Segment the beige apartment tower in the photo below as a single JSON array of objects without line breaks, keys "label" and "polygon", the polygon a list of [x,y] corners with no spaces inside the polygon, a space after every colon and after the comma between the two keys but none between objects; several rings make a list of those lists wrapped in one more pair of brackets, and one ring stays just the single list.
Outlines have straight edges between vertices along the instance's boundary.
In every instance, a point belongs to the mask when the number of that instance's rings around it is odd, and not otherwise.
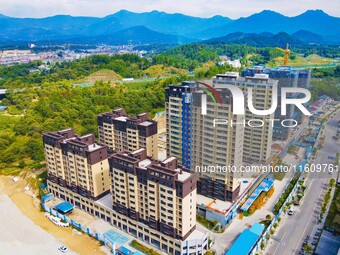
[{"label": "beige apartment tower", "polygon": [[[270,119],[274,119],[274,113],[270,115],[256,115],[249,111],[248,107],[245,105],[245,121],[243,153],[243,161],[249,163],[267,163],[271,155],[271,150],[273,130],[273,125]],[[253,106],[258,110],[266,110],[271,108],[273,92],[273,86],[278,84],[278,81],[267,78],[269,76],[265,74],[257,74],[253,77],[247,77],[243,78],[239,77],[238,73],[232,72],[228,72],[225,74],[218,74],[213,79],[213,87],[216,89],[221,89],[226,85],[232,85],[236,86],[242,90],[246,98],[250,87],[253,92]],[[245,100],[245,104],[247,104],[247,100]],[[251,121],[250,125],[247,124]]]},{"label": "beige apartment tower", "polygon": [[[229,91],[224,89],[217,89],[223,104],[214,102],[214,100],[202,90],[198,90],[193,93],[192,120],[192,165],[199,174],[198,189],[199,193],[206,196],[234,202],[238,196],[240,188],[239,174],[239,170],[242,164],[243,141],[244,125],[232,125],[231,120],[235,123],[242,123],[245,117],[241,115],[233,115],[232,110],[232,103],[233,99]],[[206,114],[202,114],[202,96],[206,96]],[[227,170],[230,166],[237,171],[228,171],[218,170],[223,168]]]},{"label": "beige apartment tower", "polygon": [[[208,88],[196,82],[184,82],[179,85],[170,85],[166,90],[167,147],[167,152],[168,156],[175,156],[180,158],[183,166],[190,168],[192,172],[197,172],[199,176],[197,187],[198,193],[210,197],[226,201],[235,201],[239,194],[240,186],[238,171],[234,173],[230,172],[213,171],[214,168],[232,166],[239,170],[242,163],[243,140],[244,128],[242,125],[232,126],[228,124],[218,125],[214,126],[214,119],[232,120],[235,122],[243,122],[244,116],[232,115],[232,97],[230,93],[227,89],[217,89],[222,101],[222,105],[216,102]],[[202,99],[205,98],[207,111],[202,115]]]},{"label": "beige apartment tower", "polygon": [[110,189],[109,167],[108,160],[107,149],[106,145],[96,142],[94,136],[90,134],[83,136],[76,136],[73,129],[66,129],[55,132],[48,132],[43,134],[44,149],[46,161],[48,180],[79,194],[84,197],[96,200],[109,193]]},{"label": "beige apartment tower", "polygon": [[106,144],[109,150],[113,152],[126,151],[133,151],[139,148],[145,148],[148,156],[157,159],[158,157],[158,135],[157,122],[149,118],[147,113],[138,114],[135,118],[126,115],[125,110],[121,108],[110,112],[99,114],[97,118],[98,122],[98,128],[99,138],[102,143]]},{"label": "beige apartment tower", "polygon": [[[192,174],[189,170],[178,165],[176,157],[172,157],[162,162],[156,161],[147,157],[145,149],[140,149],[133,152],[122,152],[112,155],[109,160],[112,180],[111,185],[113,204],[113,209],[122,215],[126,215],[132,219],[142,223],[170,237],[184,240],[195,230],[196,224],[196,174]],[[144,232],[144,240],[149,241],[153,238]]]}]

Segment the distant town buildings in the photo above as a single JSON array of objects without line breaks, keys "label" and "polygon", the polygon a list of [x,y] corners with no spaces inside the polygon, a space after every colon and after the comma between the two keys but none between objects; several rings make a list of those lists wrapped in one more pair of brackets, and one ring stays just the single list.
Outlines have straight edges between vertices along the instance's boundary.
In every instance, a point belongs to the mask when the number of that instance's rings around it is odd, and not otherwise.
[{"label": "distant town buildings", "polygon": [[229,65],[235,68],[241,68],[242,66],[241,61],[240,63],[240,59],[232,60],[230,60],[230,58],[226,56],[219,56],[220,61],[219,59],[218,65],[222,66],[225,65]]},{"label": "distant town buildings", "polygon": [[[143,57],[147,52],[143,50],[139,51],[133,49],[133,46],[129,45],[111,46],[107,45],[99,46],[93,48],[87,49],[87,48],[79,50],[68,49],[65,45],[56,45],[56,47],[61,49],[49,49],[48,46],[40,46],[39,50],[37,50],[37,45],[33,44],[28,44],[29,50],[8,50],[0,51],[0,65],[12,65],[18,63],[29,63],[35,61],[41,60],[45,63],[49,62],[51,63],[59,61],[70,61],[74,60],[79,59],[93,55],[103,54],[107,55],[124,54],[134,54]],[[32,51],[33,47],[36,51]]]}]

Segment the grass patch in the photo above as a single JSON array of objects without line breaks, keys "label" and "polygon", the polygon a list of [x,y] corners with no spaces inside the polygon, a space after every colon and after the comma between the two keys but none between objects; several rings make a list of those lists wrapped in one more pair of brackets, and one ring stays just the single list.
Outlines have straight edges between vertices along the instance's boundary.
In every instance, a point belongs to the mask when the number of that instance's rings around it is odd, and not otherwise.
[{"label": "grass patch", "polygon": [[282,181],[285,176],[286,173],[284,172],[273,172],[273,173],[275,180]]},{"label": "grass patch", "polygon": [[17,167],[7,167],[0,169],[0,175],[4,175],[9,176],[7,175],[12,175],[14,176],[19,175],[22,170],[21,168]]},{"label": "grass patch", "polygon": [[104,82],[108,81],[112,81],[121,80],[122,78],[122,76],[121,76],[115,72],[116,71],[106,69],[102,69],[94,73],[80,81],[81,82],[89,82],[93,83],[97,81],[104,81]]},{"label": "grass patch", "polygon": [[153,78],[160,77],[166,77],[174,75],[187,75],[188,73],[188,71],[184,69],[180,69],[178,68],[161,65],[154,65],[143,71],[143,74],[147,75],[149,77],[155,77]]},{"label": "grass patch", "polygon": [[218,222],[214,222],[209,220],[198,214],[196,214],[196,220],[201,224],[206,227],[206,228],[211,230],[217,223]]},{"label": "grass patch", "polygon": [[298,179],[301,174],[302,173],[297,173],[291,181],[290,183],[285,190],[281,196],[278,202],[275,204],[273,212],[275,213],[273,214],[277,214],[289,195],[293,189],[298,180]]},{"label": "grass patch", "polygon": [[133,240],[130,244],[132,247],[136,249],[145,254],[152,255],[160,255],[159,253],[154,250],[143,245],[142,244],[135,240]]},{"label": "grass patch", "polygon": [[137,90],[143,90],[148,88],[149,87],[154,85],[154,82],[146,81],[131,81],[129,82],[124,82],[123,84],[130,89]]},{"label": "grass patch", "polygon": [[334,195],[328,214],[325,222],[325,226],[333,228],[339,235],[340,231],[340,215],[339,217],[340,209],[340,186],[336,186],[335,194]]},{"label": "grass patch", "polygon": [[[312,54],[306,57],[302,57],[298,55],[297,55],[295,59],[289,59],[288,62],[289,66],[317,66],[328,65],[336,61],[333,60],[333,59],[322,57],[316,54]],[[269,62],[269,64],[266,64],[270,67],[281,66],[283,63],[283,57],[277,57]]]}]

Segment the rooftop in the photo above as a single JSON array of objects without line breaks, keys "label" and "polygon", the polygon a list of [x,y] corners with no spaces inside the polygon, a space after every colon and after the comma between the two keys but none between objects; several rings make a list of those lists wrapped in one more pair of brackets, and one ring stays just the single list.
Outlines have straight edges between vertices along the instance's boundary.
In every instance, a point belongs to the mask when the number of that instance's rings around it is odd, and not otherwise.
[{"label": "rooftop", "polygon": [[120,117],[115,118],[115,120],[122,121],[122,122],[126,122],[126,121],[128,117],[124,116],[120,116]]},{"label": "rooftop", "polygon": [[113,202],[112,197],[112,195],[110,194],[109,194],[105,195],[105,196],[101,198],[94,202],[97,203],[106,207],[112,209]]},{"label": "rooftop", "polygon": [[226,255],[248,255],[256,243],[260,235],[264,229],[263,225],[256,222],[255,222],[253,226],[249,229],[244,230],[241,234],[233,244],[231,248],[224,254]]},{"label": "rooftop", "polygon": [[202,205],[202,203],[205,207],[215,211],[223,214],[227,212],[228,210],[232,205],[232,203],[230,202],[220,200],[216,199],[209,198],[205,196],[198,194],[197,195],[197,204]]},{"label": "rooftop", "polygon": [[204,233],[196,229],[184,240],[187,241],[201,239],[205,238],[203,237],[208,233]]},{"label": "rooftop", "polygon": [[88,150],[89,152],[102,148],[102,146],[96,143],[92,144],[88,146]]},{"label": "rooftop", "polygon": [[153,124],[153,122],[149,121],[145,121],[139,124],[141,126],[145,126],[145,127],[149,126]]}]

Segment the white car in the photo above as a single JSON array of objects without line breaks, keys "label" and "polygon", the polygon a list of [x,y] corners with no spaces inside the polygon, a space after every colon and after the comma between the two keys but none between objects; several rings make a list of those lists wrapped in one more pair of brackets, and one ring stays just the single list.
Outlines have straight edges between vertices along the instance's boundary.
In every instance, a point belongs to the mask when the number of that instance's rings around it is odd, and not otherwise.
[{"label": "white car", "polygon": [[59,246],[58,249],[60,251],[64,253],[66,253],[68,250],[68,248],[62,245],[63,246]]},{"label": "white car", "polygon": [[292,215],[296,212],[295,211],[294,209],[290,209],[288,212],[288,215]]}]

